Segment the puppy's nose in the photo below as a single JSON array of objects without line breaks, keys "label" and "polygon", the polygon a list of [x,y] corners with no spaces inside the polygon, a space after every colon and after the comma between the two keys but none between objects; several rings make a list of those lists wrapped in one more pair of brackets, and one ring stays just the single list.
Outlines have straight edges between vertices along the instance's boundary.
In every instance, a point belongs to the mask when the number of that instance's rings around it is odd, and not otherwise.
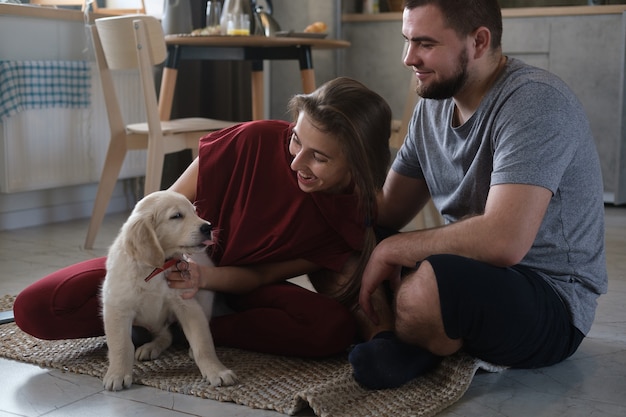
[{"label": "puppy's nose", "polygon": [[204,223],[200,228],[201,233],[205,236],[209,238],[211,237],[212,227],[211,223]]}]

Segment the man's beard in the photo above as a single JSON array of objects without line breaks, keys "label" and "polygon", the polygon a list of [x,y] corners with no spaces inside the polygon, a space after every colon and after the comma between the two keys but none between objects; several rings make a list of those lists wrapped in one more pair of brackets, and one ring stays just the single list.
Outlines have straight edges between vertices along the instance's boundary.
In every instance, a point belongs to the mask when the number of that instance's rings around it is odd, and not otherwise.
[{"label": "man's beard", "polygon": [[451,98],[459,92],[464,85],[468,77],[467,70],[468,56],[467,51],[465,48],[460,55],[455,75],[440,82],[435,82],[427,86],[418,82],[416,88],[416,92],[421,98],[440,100]]}]

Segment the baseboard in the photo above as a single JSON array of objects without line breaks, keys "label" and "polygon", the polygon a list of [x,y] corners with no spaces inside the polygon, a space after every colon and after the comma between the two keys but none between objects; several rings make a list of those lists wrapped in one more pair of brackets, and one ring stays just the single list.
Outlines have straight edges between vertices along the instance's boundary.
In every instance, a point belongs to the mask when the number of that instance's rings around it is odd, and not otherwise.
[{"label": "baseboard", "polygon": [[[0,194],[0,230],[11,230],[87,218],[91,216],[98,184],[86,184],[77,186],[12,194]],[[114,190],[107,208],[107,213],[129,212],[143,193],[140,180],[135,179],[119,180]]]},{"label": "baseboard", "polygon": [[[90,218],[93,206],[93,201],[84,201],[69,204],[41,207],[11,212],[0,213],[0,230],[11,230],[48,224],[80,219]],[[106,214],[129,211],[133,208],[126,197],[121,196],[111,198]]]}]

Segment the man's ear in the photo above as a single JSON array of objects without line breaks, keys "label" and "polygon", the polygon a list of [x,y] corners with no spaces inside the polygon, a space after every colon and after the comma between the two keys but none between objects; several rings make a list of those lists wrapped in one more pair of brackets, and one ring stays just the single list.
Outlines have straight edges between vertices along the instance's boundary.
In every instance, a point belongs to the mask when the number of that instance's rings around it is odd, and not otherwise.
[{"label": "man's ear", "polygon": [[481,26],[472,33],[473,40],[474,54],[474,59],[478,59],[484,56],[490,51],[491,45],[491,33],[489,29],[485,26]]}]

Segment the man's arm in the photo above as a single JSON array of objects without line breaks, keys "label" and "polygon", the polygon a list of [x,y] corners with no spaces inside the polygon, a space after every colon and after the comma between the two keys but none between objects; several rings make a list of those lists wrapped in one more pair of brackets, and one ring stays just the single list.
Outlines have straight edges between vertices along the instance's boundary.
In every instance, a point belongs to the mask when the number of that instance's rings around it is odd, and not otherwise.
[{"label": "man's arm", "polygon": [[430,198],[429,191],[424,180],[420,180],[401,175],[390,169],[382,190],[379,194],[377,203],[378,207],[378,213],[377,224],[395,230],[399,230],[411,221],[417,214],[427,203]]},{"label": "man's arm", "polygon": [[[552,196],[551,192],[543,187],[519,184],[502,184],[491,187],[486,203],[485,212],[439,228],[397,234],[382,241],[373,252],[363,277],[360,298],[361,308],[374,320],[375,315],[371,306],[370,297],[383,281],[396,278],[398,265],[411,267],[431,254],[454,254],[474,259],[498,266],[510,266],[519,262],[527,253],[534,241]],[[401,189],[398,195],[411,195],[407,189]],[[400,180],[404,186],[410,186],[412,181]],[[389,198],[397,205],[398,200]]]},{"label": "man's arm", "polygon": [[489,263],[498,266],[510,266],[519,262],[527,253],[534,241],[552,196],[551,192],[543,187],[519,184],[503,184],[491,187],[483,214],[473,216],[443,227],[399,234],[385,240],[378,246],[387,246],[388,251],[394,254],[392,261],[397,265],[410,266],[432,254],[455,254]]}]

